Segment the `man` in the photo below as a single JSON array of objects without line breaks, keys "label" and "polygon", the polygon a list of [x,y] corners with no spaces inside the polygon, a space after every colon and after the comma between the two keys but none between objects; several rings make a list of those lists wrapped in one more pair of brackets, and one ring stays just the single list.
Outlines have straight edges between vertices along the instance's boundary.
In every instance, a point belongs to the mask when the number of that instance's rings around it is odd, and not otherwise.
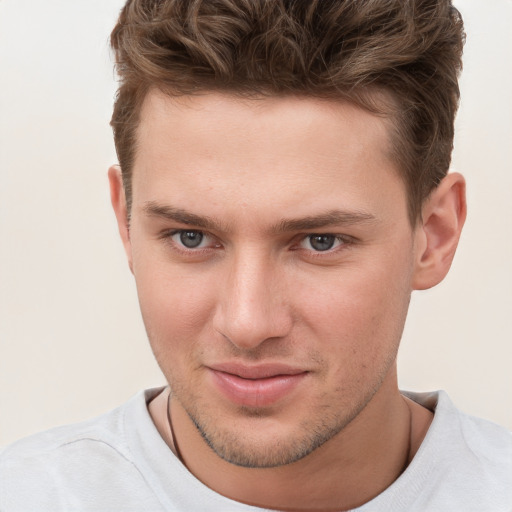
[{"label": "man", "polygon": [[435,287],[449,270],[467,212],[462,175],[448,174],[458,93],[457,79],[463,42],[462,21],[448,1],[402,2],[325,0],[306,2],[265,0],[181,1],[134,0],[127,3],[111,36],[121,81],[112,121],[120,165],[109,169],[112,202],[137,290],[150,344],[170,387],[148,391],[101,418],[29,438],[5,450],[0,460],[0,510],[258,510],[359,510],[363,511],[508,510],[512,507],[512,438],[506,429],[460,414],[445,394],[403,394],[397,387],[396,356],[412,290]]}]

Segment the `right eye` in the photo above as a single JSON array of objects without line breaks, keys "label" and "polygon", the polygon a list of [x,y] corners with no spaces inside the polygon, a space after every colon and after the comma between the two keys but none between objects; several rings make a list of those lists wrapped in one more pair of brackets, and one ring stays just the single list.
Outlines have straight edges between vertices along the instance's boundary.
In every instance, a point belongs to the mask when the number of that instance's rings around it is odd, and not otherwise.
[{"label": "right eye", "polygon": [[301,247],[308,250],[319,253],[326,252],[334,251],[339,248],[346,244],[346,240],[341,236],[330,234],[325,234],[321,233],[319,234],[311,234],[307,235],[301,243]]},{"label": "right eye", "polygon": [[211,242],[206,234],[200,231],[194,230],[178,230],[173,232],[170,237],[174,243],[185,248],[189,250],[197,249],[201,249],[207,247]]}]

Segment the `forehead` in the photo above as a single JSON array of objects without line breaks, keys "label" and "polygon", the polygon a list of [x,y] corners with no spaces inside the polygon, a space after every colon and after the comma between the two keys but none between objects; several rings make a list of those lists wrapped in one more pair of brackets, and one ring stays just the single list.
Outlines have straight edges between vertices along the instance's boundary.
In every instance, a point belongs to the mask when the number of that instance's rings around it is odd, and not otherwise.
[{"label": "forehead", "polygon": [[[141,111],[141,117],[136,138],[142,146],[149,141],[158,141],[165,137],[167,143],[191,141],[189,135],[193,135],[195,151],[209,147],[214,134],[222,130],[222,136],[242,142],[244,133],[252,133],[251,146],[261,152],[267,148],[266,142],[279,140],[302,147],[302,142],[307,138],[308,148],[315,149],[318,145],[327,147],[334,142],[338,149],[349,148],[352,152],[368,143],[379,146],[384,155],[388,153],[389,143],[389,123],[385,118],[374,115],[346,101],[332,100],[301,96],[279,96],[244,98],[225,93],[205,93],[201,95],[172,97],[157,90],[151,90],[146,96]],[[320,137],[311,137],[320,130]],[[363,131],[368,135],[363,138],[359,137]],[[250,145],[245,143],[243,149],[248,150]],[[349,129],[343,130],[342,124]]]},{"label": "forehead", "polygon": [[[245,99],[218,93],[173,98],[153,90],[147,97],[141,112],[141,119],[138,129],[133,181],[133,203],[148,201],[180,203],[179,207],[188,207],[194,196],[211,202],[210,206],[229,204],[248,207],[254,204],[272,206],[281,205],[283,209],[296,208],[321,201],[344,202],[347,207],[358,208],[357,201],[370,200],[367,196],[387,190],[395,195],[403,192],[403,187],[389,154],[389,127],[386,121],[349,103],[300,97],[272,97]],[[393,182],[393,187],[384,187],[387,182]]]}]

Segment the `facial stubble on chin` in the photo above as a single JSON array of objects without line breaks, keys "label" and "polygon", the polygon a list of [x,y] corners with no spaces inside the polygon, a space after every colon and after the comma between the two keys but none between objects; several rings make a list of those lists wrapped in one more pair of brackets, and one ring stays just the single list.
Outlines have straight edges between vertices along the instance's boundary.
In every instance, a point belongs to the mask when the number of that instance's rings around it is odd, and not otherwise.
[{"label": "facial stubble on chin", "polygon": [[[264,420],[278,420],[279,413],[275,406],[270,408],[260,408],[238,407],[235,411],[235,418],[254,419],[254,426],[238,429],[229,427],[237,421],[227,417],[222,419],[217,411],[205,404],[201,404],[200,397],[189,392],[180,381],[167,374],[173,397],[188,416],[207,446],[220,458],[234,465],[247,468],[271,468],[291,464],[306,457],[343,431],[365,408],[379,390],[396,357],[398,343],[394,351],[390,353],[370,382],[354,384],[355,388],[351,389],[340,387],[332,391],[338,399],[332,404],[333,396],[322,395],[310,406],[307,416],[301,419],[292,431],[288,431],[281,436],[270,439],[261,438],[257,433],[264,432]],[[319,361],[322,367],[322,360],[320,356],[311,356],[312,360]],[[349,400],[339,399],[344,396]],[[257,420],[262,420],[259,426]]]},{"label": "facial stubble on chin", "polygon": [[[364,401],[352,410],[346,411],[342,414],[325,406],[321,407],[323,415],[319,409],[316,416],[312,415],[297,425],[296,434],[285,435],[281,438],[273,438],[271,442],[264,443],[245,432],[237,432],[231,431],[227,428],[221,429],[213,424],[208,418],[199,418],[199,414],[184,407],[185,411],[201,436],[212,451],[220,458],[234,465],[246,468],[273,468],[294,463],[304,458],[341,432],[361,411],[371,399],[375,393],[373,391]],[[268,409],[240,407],[238,411],[239,415],[257,420],[273,415]],[[252,432],[256,432],[259,426],[255,425]]]},{"label": "facial stubble on chin", "polygon": [[[344,388],[337,388],[333,394],[338,397],[359,395],[359,399],[352,403],[341,401],[332,402],[332,397],[321,396],[310,406],[307,416],[299,421],[294,430],[286,432],[280,437],[275,436],[271,439],[262,439],[257,434],[263,431],[264,420],[271,420],[273,416],[279,422],[276,408],[260,408],[238,407],[235,414],[240,418],[254,420],[254,426],[238,430],[229,428],[237,421],[229,418],[222,419],[218,412],[207,406],[201,405],[199,398],[190,394],[181,384],[173,379],[168,379],[173,397],[186,413],[208,447],[220,458],[234,465],[246,468],[273,468],[294,463],[306,457],[339,434],[361,413],[379,390],[392,365],[393,357],[389,357],[372,383],[368,385],[364,391]],[[262,420],[259,426],[257,420]]]}]

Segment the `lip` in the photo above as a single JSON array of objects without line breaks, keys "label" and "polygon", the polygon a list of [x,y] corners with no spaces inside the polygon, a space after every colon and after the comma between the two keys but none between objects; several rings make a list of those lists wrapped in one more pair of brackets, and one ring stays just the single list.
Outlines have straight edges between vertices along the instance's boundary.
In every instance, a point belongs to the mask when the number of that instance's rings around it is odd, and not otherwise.
[{"label": "lip", "polygon": [[252,366],[229,363],[225,363],[208,367],[214,385],[228,400],[238,405],[249,407],[263,407],[272,405],[292,393],[308,374],[310,372],[283,364],[267,364]]}]

